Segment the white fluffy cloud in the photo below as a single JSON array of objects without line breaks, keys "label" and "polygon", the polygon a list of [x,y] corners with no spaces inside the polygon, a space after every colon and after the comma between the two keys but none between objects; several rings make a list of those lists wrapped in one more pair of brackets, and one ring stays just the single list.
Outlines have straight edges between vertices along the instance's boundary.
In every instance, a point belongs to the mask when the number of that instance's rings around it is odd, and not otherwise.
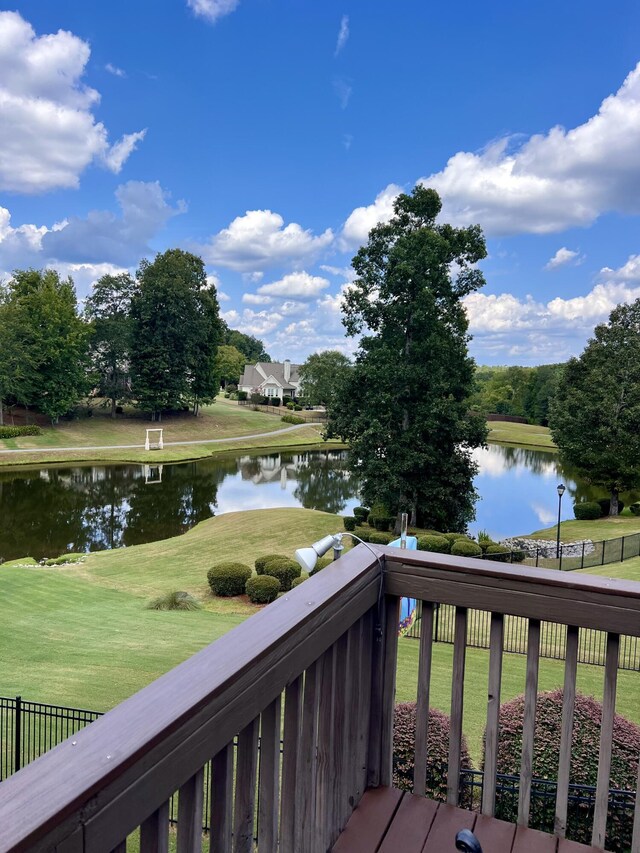
[{"label": "white fluffy cloud", "polygon": [[402,192],[402,188],[394,184],[390,184],[379,193],[372,204],[354,209],[347,219],[343,227],[340,240],[341,248],[347,250],[366,242],[370,230],[379,223],[389,221],[393,214],[393,203],[398,194]]},{"label": "white fluffy cloud", "polygon": [[548,233],[592,223],[604,212],[640,213],[640,62],[615,94],[604,99],[596,115],[569,131],[557,125],[544,134],[536,134],[514,149],[514,138],[505,138],[491,144],[480,153],[458,152],[449,161],[444,169],[420,180],[433,187],[443,196],[443,218],[457,224],[480,223],[487,234]]},{"label": "white fluffy cloud", "polygon": [[25,193],[38,193],[61,187],[78,187],[80,173],[92,162],[98,162],[115,173],[120,171],[124,162],[144,136],[144,131],[126,135],[112,147],[109,143],[107,129],[94,119],[92,109],[100,99],[99,93],[81,82],[90,54],[89,44],[71,33],[61,30],[54,34],[37,36],[32,26],[17,12],[0,12],[0,189]]},{"label": "white fluffy cloud", "polygon": [[620,303],[629,303],[640,297],[640,258],[632,255],[625,265],[616,270],[605,268],[600,271],[599,280],[586,295],[567,298],[557,297],[545,303],[536,300],[529,295],[522,299],[509,293],[491,294],[474,293],[465,298],[465,305],[470,323],[470,332],[474,336],[473,349],[483,355],[517,357],[525,361],[560,361],[580,352],[596,324],[606,322],[611,311]]},{"label": "white fluffy cloud", "polygon": [[584,260],[584,256],[577,251],[569,249],[565,247],[561,247],[547,263],[544,268],[550,271],[558,268],[562,266],[573,265],[571,266],[579,265]]},{"label": "white fluffy cloud", "polygon": [[187,0],[188,7],[193,11],[196,16],[204,18],[213,24],[220,18],[229,14],[235,10],[239,4],[239,0]]},{"label": "white fluffy cloud", "polygon": [[302,271],[286,275],[281,279],[277,281],[263,285],[258,288],[258,294],[270,296],[293,297],[307,299],[316,297],[325,289],[330,285],[327,279],[317,276],[313,276],[306,272]]},{"label": "white fluffy cloud", "polygon": [[296,223],[285,224],[282,216],[269,210],[251,210],[233,220],[229,226],[215,235],[208,244],[196,247],[207,263],[243,272],[254,272],[270,267],[287,264],[296,265],[312,259],[333,242],[334,238],[331,228],[316,236]]},{"label": "white fluffy cloud", "polygon": [[127,76],[124,70],[116,66],[111,63],[107,63],[105,66],[105,70],[111,74],[118,77],[123,78]]},{"label": "white fluffy cloud", "polygon": [[236,310],[221,313],[221,316],[230,327],[239,329],[244,333],[261,337],[270,333],[277,329],[283,318],[278,312],[264,311],[257,312],[250,309],[244,309],[241,313]]}]

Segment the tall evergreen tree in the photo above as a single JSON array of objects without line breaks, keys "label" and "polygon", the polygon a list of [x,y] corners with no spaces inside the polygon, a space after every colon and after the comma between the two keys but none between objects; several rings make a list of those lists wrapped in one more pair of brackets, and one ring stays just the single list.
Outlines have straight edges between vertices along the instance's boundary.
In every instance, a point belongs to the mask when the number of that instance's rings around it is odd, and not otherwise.
[{"label": "tall evergreen tree", "polygon": [[135,289],[135,281],[127,272],[117,275],[104,275],[94,284],[92,292],[85,302],[85,315],[91,324],[92,332],[90,351],[92,369],[95,374],[98,393],[111,401],[111,416],[115,419],[117,403],[130,400],[129,373],[132,335],[131,302]]},{"label": "tall evergreen tree", "polygon": [[471,481],[476,470],[471,451],[484,443],[487,429],[482,419],[469,413],[468,399],[473,387],[474,363],[467,353],[468,321],[461,298],[481,287],[485,280],[475,264],[487,255],[480,227],[457,229],[447,224],[435,224],[442,205],[436,191],[417,186],[410,195],[402,194],[395,201],[393,219],[372,229],[366,246],[362,247],[352,261],[357,277],[343,300],[344,324],[350,336],[364,332],[354,366],[330,415],[329,432],[341,436],[350,443],[350,466],[363,478],[362,496],[367,503],[383,503],[393,515],[408,511],[412,522],[442,529],[461,530],[473,516],[475,492]]},{"label": "tall evergreen tree", "polygon": [[219,388],[219,378],[216,374],[215,363],[218,344],[221,338],[221,327],[215,286],[207,282],[202,259],[177,248],[158,255],[153,262],[143,260],[137,274],[138,287],[131,301],[133,336],[131,360],[132,394],[141,408],[152,413],[152,419],[164,410],[178,408],[190,404],[197,415],[201,403],[212,402]]},{"label": "tall evergreen tree", "polygon": [[620,305],[611,312],[608,323],[598,325],[581,356],[569,360],[562,375],[552,402],[550,417],[551,434],[562,455],[587,481],[605,488],[610,492],[610,515],[618,515],[618,492],[640,486],[640,298],[633,303]]},{"label": "tall evergreen tree", "polygon": [[3,353],[0,357],[0,381],[6,394],[25,406],[32,406],[55,422],[62,415],[74,407],[87,392],[87,352],[88,328],[78,315],[75,289],[71,277],[63,281],[55,270],[29,270],[16,270],[5,287],[0,312],[0,329]]}]

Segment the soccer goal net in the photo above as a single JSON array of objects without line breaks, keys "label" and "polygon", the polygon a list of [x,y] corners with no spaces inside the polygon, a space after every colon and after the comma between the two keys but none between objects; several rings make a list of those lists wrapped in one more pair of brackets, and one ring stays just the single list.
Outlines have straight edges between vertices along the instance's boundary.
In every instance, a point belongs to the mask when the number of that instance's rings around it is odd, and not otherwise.
[{"label": "soccer goal net", "polygon": [[147,429],[146,433],[145,450],[163,449],[163,429],[159,428],[159,429],[153,428],[155,429]]}]

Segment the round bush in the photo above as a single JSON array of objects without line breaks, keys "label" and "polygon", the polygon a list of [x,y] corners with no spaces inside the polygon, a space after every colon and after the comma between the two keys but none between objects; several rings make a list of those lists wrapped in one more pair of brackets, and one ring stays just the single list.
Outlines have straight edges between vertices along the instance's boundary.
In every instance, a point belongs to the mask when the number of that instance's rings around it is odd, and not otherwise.
[{"label": "round bush", "polygon": [[485,550],[485,556],[492,560],[503,562],[510,562],[511,558],[511,552],[509,548],[500,544],[490,544]]},{"label": "round bush", "polygon": [[263,575],[269,575],[279,580],[283,592],[289,591],[293,580],[301,575],[301,566],[294,560],[288,557],[282,556],[273,556],[265,561]]},{"label": "round bush", "polygon": [[485,553],[491,547],[495,546],[499,544],[493,540],[489,539],[482,539],[477,542],[483,553]]},{"label": "round bush", "polygon": [[369,542],[371,535],[374,535],[370,528],[358,527],[357,536],[364,542]]},{"label": "round bush", "polygon": [[629,507],[629,508],[631,512],[634,516],[640,516],[640,501],[639,501],[632,503]]},{"label": "round bush", "polygon": [[479,557],[482,553],[482,549],[478,544],[470,540],[457,540],[451,547],[451,554],[453,555],[467,557]]},{"label": "round bush", "polygon": [[[430,707],[428,722],[428,756],[426,774],[426,797],[442,801],[446,800],[450,720],[447,715]],[[393,786],[406,791],[412,791],[413,785],[416,719],[416,702],[396,704],[394,714],[393,759]],[[472,768],[466,740],[463,736],[462,743],[461,766],[465,768]],[[469,807],[470,802],[464,802],[465,798],[469,799],[469,794],[464,792],[461,785],[461,805]]]},{"label": "round bush", "polygon": [[600,518],[602,514],[600,506],[597,502],[592,501],[590,502],[579,502],[574,504],[574,515],[577,520],[594,520]]},{"label": "round bush", "polygon": [[467,534],[459,533],[446,533],[440,534],[451,544],[458,540],[469,540],[469,536]]},{"label": "round bush", "polygon": [[356,525],[356,518],[353,516],[347,516],[343,517],[344,530],[352,532],[355,531]]},{"label": "round bush", "polygon": [[369,508],[362,506],[358,506],[354,508],[353,513],[358,523],[366,523],[370,512]]},{"label": "round bush", "polygon": [[389,517],[380,515],[374,517],[373,521],[373,525],[376,531],[383,532],[388,531],[390,527],[390,521]]},{"label": "round bush", "polygon": [[439,535],[425,535],[418,538],[417,546],[419,550],[440,553],[450,553],[451,547],[451,542],[443,536]]},{"label": "round bush", "polygon": [[385,532],[373,532],[369,534],[368,542],[372,544],[387,545],[395,538],[393,534]]},{"label": "round bush", "polygon": [[287,555],[275,554],[269,554],[256,558],[254,563],[256,574],[259,575],[268,574],[265,570],[266,563],[272,560],[287,560],[291,559]]},{"label": "round bush", "polygon": [[[596,786],[602,705],[593,698],[578,694],[575,701],[570,774],[570,783],[588,786]],[[533,777],[551,780],[557,779],[562,713],[563,690],[538,694],[536,712]],[[616,714],[614,722],[610,784],[612,788],[635,790],[640,750],[640,727]],[[520,696],[502,705],[500,711],[500,734],[498,752],[498,772],[519,775],[521,761],[524,697]],[[588,817],[591,811],[587,804],[569,803],[567,838],[590,845],[591,823]],[[625,819],[617,816],[608,822],[608,833],[605,846],[608,851],[628,851],[631,845],[632,815]],[[555,805],[553,797],[549,801],[536,798],[531,801],[531,827],[553,827]],[[497,802],[496,817],[513,822],[517,820],[517,798],[502,797]]]},{"label": "round bush", "polygon": [[302,572],[300,576],[294,579],[292,583],[292,589],[298,586],[302,583],[309,578],[309,574],[305,572]]},{"label": "round bush", "polygon": [[[610,512],[610,507],[611,503],[610,498],[604,498],[596,501],[600,507],[602,516],[609,516]],[[623,501],[619,499],[618,502],[618,512],[621,513],[625,505]]]},{"label": "round bush", "polygon": [[246,582],[245,591],[251,602],[258,604],[267,604],[275,600],[281,588],[280,580],[272,576],[266,574],[250,577]]},{"label": "round bush", "polygon": [[226,597],[240,595],[245,592],[245,585],[247,581],[251,576],[252,572],[248,566],[237,562],[225,562],[212,567],[208,572],[207,577],[210,588],[215,595]]},{"label": "round bush", "polygon": [[516,563],[520,563],[524,561],[527,556],[527,552],[520,549],[511,551],[511,562]]}]

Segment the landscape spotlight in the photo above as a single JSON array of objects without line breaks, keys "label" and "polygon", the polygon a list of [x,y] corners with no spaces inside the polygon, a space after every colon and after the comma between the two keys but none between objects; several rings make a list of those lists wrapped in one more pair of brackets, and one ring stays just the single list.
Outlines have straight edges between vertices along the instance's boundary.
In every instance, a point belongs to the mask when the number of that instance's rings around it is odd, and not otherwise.
[{"label": "landscape spotlight", "polygon": [[310,573],[312,572],[316,565],[318,558],[324,556],[329,549],[333,547],[339,551],[343,547],[341,543],[342,534],[338,533],[333,535],[328,535],[314,543],[309,547],[297,549],[295,553],[295,559],[301,565],[302,569]]}]

